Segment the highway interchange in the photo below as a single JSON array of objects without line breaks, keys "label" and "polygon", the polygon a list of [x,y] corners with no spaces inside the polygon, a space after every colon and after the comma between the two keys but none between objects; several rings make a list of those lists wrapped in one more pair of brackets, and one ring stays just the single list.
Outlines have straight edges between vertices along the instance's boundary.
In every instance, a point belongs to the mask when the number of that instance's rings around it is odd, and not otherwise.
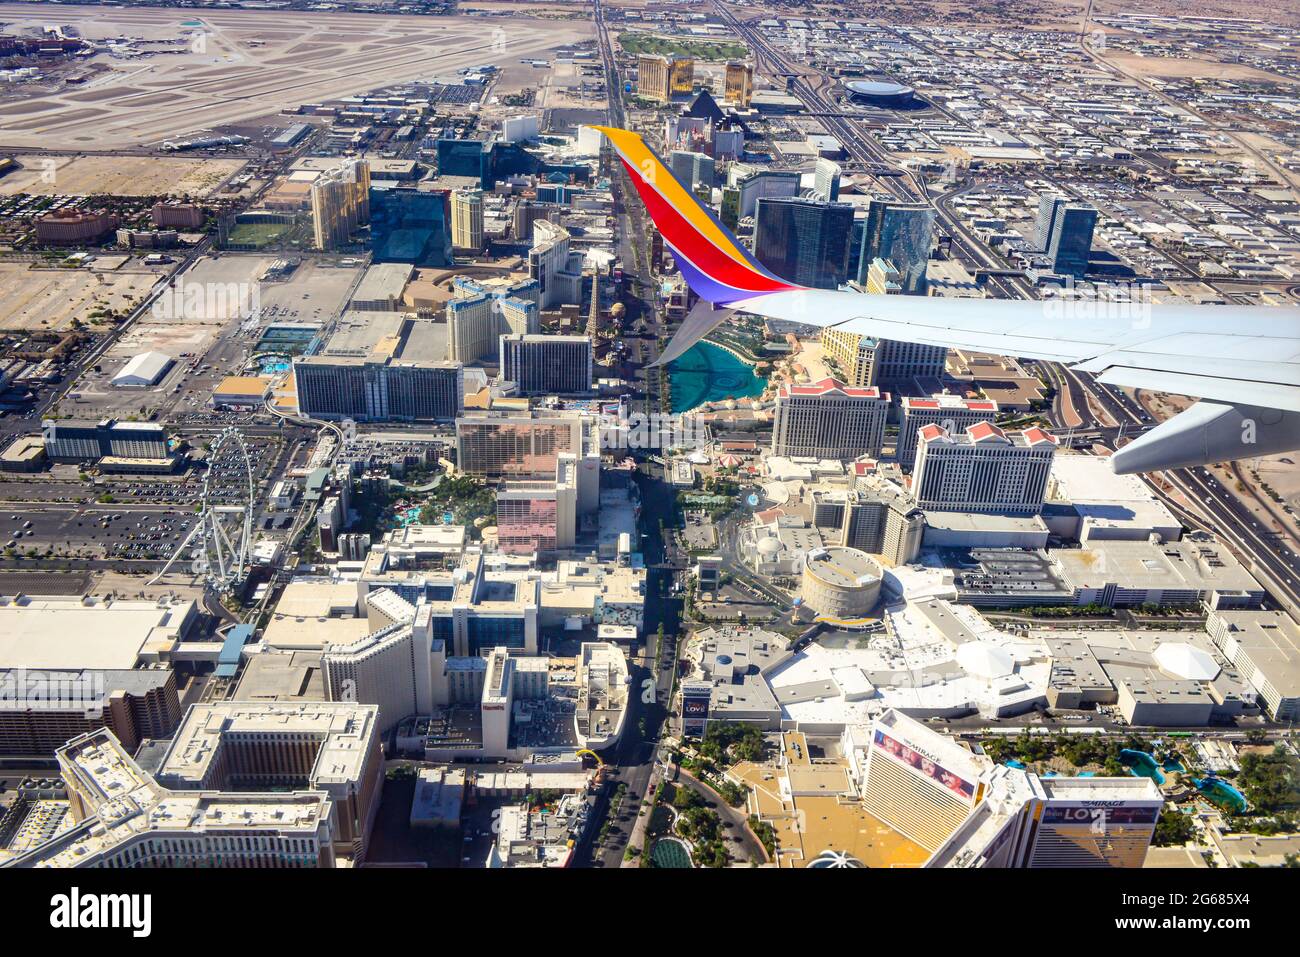
[{"label": "highway interchange", "polygon": [[[1209,529],[1219,535],[1267,585],[1279,603],[1294,613],[1300,608],[1300,558],[1283,543],[1274,531],[1263,527],[1254,513],[1204,468],[1170,470],[1145,480],[1188,524]],[[855,123],[846,117],[829,92],[837,81],[808,67],[792,64],[770,46],[761,32],[736,17],[724,4],[714,3],[719,14],[751,48],[760,67],[772,75],[790,77],[790,92],[836,136],[852,160],[871,171],[890,164],[889,155]],[[1092,375],[1050,363],[1037,363],[1048,370],[1048,380],[1070,392],[1081,431],[1097,430],[1101,441],[1121,441],[1135,436],[1152,425],[1151,413],[1129,392],[1097,383]],[[967,262],[985,269],[1005,269],[1007,265],[981,243],[950,208],[954,192],[938,197],[934,204],[944,231],[952,236],[952,245]],[[928,191],[906,176],[881,176],[878,183],[897,199],[913,201],[929,198]],[[1033,286],[1025,279],[1011,276],[991,276],[988,282],[1007,298],[1034,298]],[[1094,414],[1093,408],[1101,409],[1112,421],[1108,422]]]}]

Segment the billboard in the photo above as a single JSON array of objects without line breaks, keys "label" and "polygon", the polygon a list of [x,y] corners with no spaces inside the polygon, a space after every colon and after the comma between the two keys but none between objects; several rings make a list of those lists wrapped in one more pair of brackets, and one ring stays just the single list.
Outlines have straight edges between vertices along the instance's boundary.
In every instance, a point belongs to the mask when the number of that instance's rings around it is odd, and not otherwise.
[{"label": "billboard", "polygon": [[1043,824],[1079,824],[1090,825],[1097,821],[1107,825],[1155,825],[1160,810],[1159,806],[1095,806],[1080,805],[1066,806],[1052,805],[1044,808],[1041,820]]},{"label": "billboard", "polygon": [[708,716],[712,687],[706,683],[699,685],[682,685],[682,716],[683,734],[690,736],[703,736]]},{"label": "billboard", "polygon": [[964,801],[970,802],[974,800],[976,789],[975,783],[947,770],[930,757],[877,729],[874,733],[873,744],[896,761],[909,767],[916,773],[930,778],[956,795]]}]

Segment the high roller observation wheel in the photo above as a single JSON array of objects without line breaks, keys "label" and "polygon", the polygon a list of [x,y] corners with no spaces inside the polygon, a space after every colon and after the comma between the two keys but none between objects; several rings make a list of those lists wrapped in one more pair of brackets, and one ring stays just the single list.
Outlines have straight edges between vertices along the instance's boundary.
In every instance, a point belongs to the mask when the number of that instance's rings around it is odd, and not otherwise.
[{"label": "high roller observation wheel", "polygon": [[[198,519],[193,527],[162,568],[147,584],[154,584],[188,553],[191,557],[190,571],[219,592],[229,592],[248,575],[255,487],[251,457],[241,432],[235,427],[225,427],[210,446],[208,463],[200,494]],[[242,459],[245,483],[243,505],[217,502],[213,465],[228,446],[232,446]],[[233,539],[226,529],[221,516],[241,513],[242,519]]]}]

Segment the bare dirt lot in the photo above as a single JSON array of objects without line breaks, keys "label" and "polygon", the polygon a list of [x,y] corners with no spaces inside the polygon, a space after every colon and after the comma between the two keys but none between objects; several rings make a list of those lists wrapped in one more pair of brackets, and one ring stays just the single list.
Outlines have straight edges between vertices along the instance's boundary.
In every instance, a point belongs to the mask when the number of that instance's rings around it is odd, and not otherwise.
[{"label": "bare dirt lot", "polygon": [[5,293],[0,299],[0,331],[36,330],[59,331],[69,327],[75,318],[90,323],[89,314],[97,308],[124,313],[144,297],[163,274],[163,269],[148,268],[137,258],[115,269],[38,267],[33,269],[26,263],[0,262],[0,287]]},{"label": "bare dirt lot", "polygon": [[1285,78],[1245,65],[1192,58],[1158,57],[1123,54],[1108,54],[1105,60],[1124,71],[1134,75],[1147,77],[1188,78],[1202,78],[1232,80],[1268,80],[1288,82]]},{"label": "bare dirt lot", "polygon": [[37,12],[28,4],[0,4],[0,19],[7,33],[26,34],[55,23],[86,39],[129,38],[123,55],[98,54],[88,66],[107,68],[85,84],[25,99],[19,91],[7,91],[0,105],[0,145],[10,148],[112,149],[133,146],[155,146],[223,126],[269,116],[286,109],[413,80],[446,75],[466,66],[514,63],[593,36],[592,21],[528,17],[429,17],[275,11],[265,12],[59,6]]},{"label": "bare dirt lot", "polygon": [[189,157],[87,156],[18,154],[14,157],[22,166],[0,180],[0,195],[23,193],[39,195],[117,195],[122,196],[185,195],[204,198],[245,165],[243,160]]}]

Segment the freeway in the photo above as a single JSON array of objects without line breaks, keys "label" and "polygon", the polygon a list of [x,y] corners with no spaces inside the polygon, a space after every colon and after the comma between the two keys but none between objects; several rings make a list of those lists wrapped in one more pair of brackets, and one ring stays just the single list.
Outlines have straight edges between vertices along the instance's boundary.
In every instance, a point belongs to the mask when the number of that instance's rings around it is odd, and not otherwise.
[{"label": "freeway", "polygon": [[[790,77],[791,93],[803,102],[809,114],[817,116],[829,132],[834,133],[845,151],[866,171],[873,173],[881,187],[897,200],[908,202],[930,202],[929,190],[913,171],[896,165],[887,151],[855,125],[851,117],[837,110],[829,92],[837,80],[810,68],[792,66],[773,50],[761,33],[741,21],[721,4],[716,3],[720,16],[751,46],[757,63],[773,75]],[[961,192],[957,190],[935,200],[934,205],[938,216],[951,238],[952,243],[966,263],[976,267],[1000,271],[1008,269],[1008,264],[997,257],[980,242],[951,209],[949,203]],[[988,283],[1007,297],[1033,298],[1031,288],[1024,279],[998,275],[989,278]],[[881,171],[892,171],[895,175],[881,175]]]},{"label": "freeway", "polygon": [[724,3],[715,0],[715,7],[722,21],[727,24],[746,42],[754,56],[757,67],[773,76],[787,77],[790,82],[790,92],[802,102],[809,113],[816,115],[830,132],[835,133],[846,151],[867,169],[876,168],[900,171],[902,176],[876,176],[882,187],[899,200],[916,200],[925,196],[924,188],[917,184],[911,171],[897,166],[883,149],[860,133],[838,108],[827,92],[836,83],[832,78],[803,66],[791,64],[772,48],[758,31],[734,15]]},{"label": "freeway", "polygon": [[[1206,527],[1220,535],[1289,611],[1300,611],[1300,558],[1280,542],[1278,533],[1264,526],[1245,504],[1219,485],[1206,468],[1171,470],[1146,480],[1159,496],[1183,514],[1199,514]],[[837,111],[826,92],[834,81],[829,77],[789,63],[772,49],[762,34],[733,15],[722,3],[714,2],[719,14],[753,50],[758,65],[773,75],[790,77],[790,91],[834,133],[850,156],[867,167],[892,164],[887,152]],[[1152,417],[1140,403],[1117,388],[1101,386],[1089,374],[1043,362],[1047,376],[1069,400],[1064,414],[1058,412],[1056,425],[1090,431],[1101,442],[1119,443],[1152,426]],[[961,253],[970,261],[996,270],[1006,267],[965,226],[949,205],[959,192],[951,192],[935,201],[937,212]],[[994,276],[990,281],[1015,298],[1035,298],[1034,290],[1026,280],[1011,276]],[[915,179],[884,178],[879,181],[897,199],[911,200],[929,196],[923,186],[916,195],[903,184],[915,186]],[[1098,413],[1112,421],[1100,420]]]},{"label": "freeway", "polygon": [[[1294,614],[1300,611],[1300,557],[1280,543],[1278,533],[1262,524],[1249,508],[1219,482],[1206,467],[1169,470],[1142,478],[1163,498],[1181,512],[1199,516],[1204,526],[1224,540],[1280,603]],[[1116,421],[1141,426],[1150,418],[1144,407],[1121,389],[1099,385],[1089,374],[1061,366],[1062,373]],[[1167,483],[1180,495],[1171,495],[1163,483]]]}]

